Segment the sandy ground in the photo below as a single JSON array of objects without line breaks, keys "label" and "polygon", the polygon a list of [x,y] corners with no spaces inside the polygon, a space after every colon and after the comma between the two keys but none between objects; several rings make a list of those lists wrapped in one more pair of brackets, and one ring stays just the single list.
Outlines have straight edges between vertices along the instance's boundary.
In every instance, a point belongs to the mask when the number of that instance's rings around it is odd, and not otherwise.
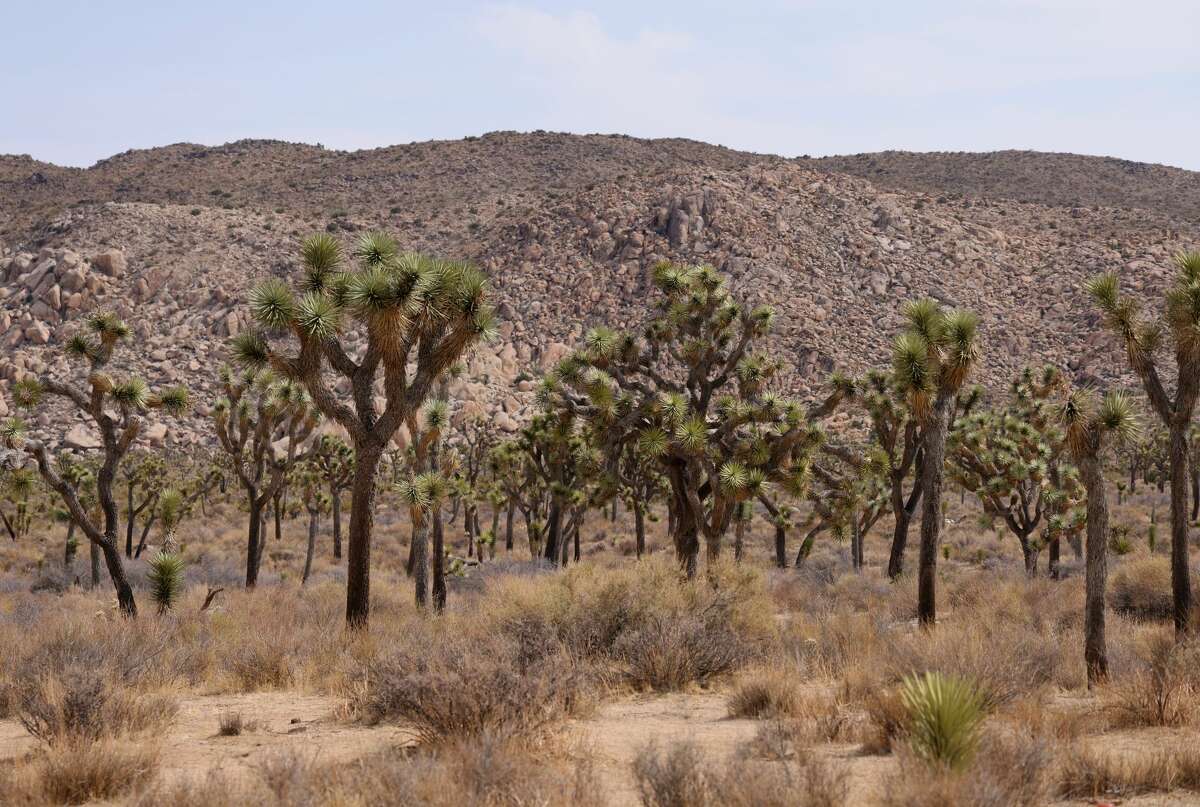
[{"label": "sandy ground", "polygon": [[[328,697],[274,692],[231,695],[181,697],[179,714],[169,730],[160,737],[162,758],[161,775],[167,779],[196,778],[213,771],[237,777],[253,772],[260,762],[273,754],[292,752],[320,761],[352,759],[384,748],[412,743],[412,736],[402,728],[391,726],[362,727],[339,718],[339,701]],[[607,798],[612,807],[640,804],[630,765],[637,753],[650,742],[664,748],[677,741],[693,741],[715,760],[729,757],[755,738],[760,721],[727,718],[725,695],[714,691],[626,697],[603,705],[591,717],[570,724],[567,730],[575,753],[592,755]],[[828,744],[817,752],[848,773],[849,806],[876,804],[896,763],[890,756],[862,756],[854,744]],[[1098,739],[1108,749],[1130,754],[1145,753],[1169,744],[1198,741],[1194,731],[1161,729],[1109,733]],[[34,750],[35,743],[17,721],[0,721],[0,762],[10,762]],[[1073,801],[1068,804],[1123,805],[1127,807],[1177,807],[1200,804],[1200,796],[1192,794],[1155,794],[1108,802]],[[219,714],[238,711],[249,726],[241,735],[227,737],[218,735]]]}]

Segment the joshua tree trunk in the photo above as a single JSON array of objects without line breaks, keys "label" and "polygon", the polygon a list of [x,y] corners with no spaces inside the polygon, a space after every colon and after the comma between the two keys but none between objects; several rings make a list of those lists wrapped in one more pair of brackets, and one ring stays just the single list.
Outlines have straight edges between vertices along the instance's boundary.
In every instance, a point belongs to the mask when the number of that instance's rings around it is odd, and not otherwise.
[{"label": "joshua tree trunk", "polygon": [[734,537],[734,554],[735,562],[740,563],[743,557],[744,547],[745,520],[740,518],[736,520],[734,527],[735,532]]},{"label": "joshua tree trunk", "polygon": [[264,505],[256,491],[250,490],[250,513],[248,531],[246,573],[245,586],[252,589],[257,583],[262,551],[262,531],[264,520]]},{"label": "joshua tree trunk", "polygon": [[555,500],[550,506],[545,542],[543,548],[543,558],[559,564],[560,546],[562,535],[562,511],[559,503]]},{"label": "joshua tree trunk", "polygon": [[824,527],[819,525],[812,528],[805,536],[802,542],[795,559],[794,566],[797,570],[801,569],[804,563],[809,556],[814,545],[816,537],[823,531]]},{"label": "joshua tree trunk", "polygon": [[581,559],[581,532],[585,517],[586,511],[581,510],[573,526],[573,546],[574,562],[579,563]]},{"label": "joshua tree trunk", "polygon": [[333,556],[337,561],[342,558],[341,503],[340,490],[331,490],[332,530],[333,528]]},{"label": "joshua tree trunk", "polygon": [[1191,468],[1191,497],[1192,503],[1191,516],[1191,520],[1194,521],[1200,518],[1200,471],[1195,468]]},{"label": "joshua tree trunk", "polygon": [[351,515],[347,564],[347,605],[346,616],[348,624],[355,628],[366,627],[369,618],[370,544],[374,519],[377,469],[382,455],[382,448],[369,444],[355,445],[355,468],[351,488]]},{"label": "joshua tree trunk", "polygon": [[946,392],[940,392],[936,399],[930,421],[925,431],[924,446],[924,456],[921,468],[922,502],[922,518],[920,536],[918,595],[918,618],[921,625],[932,626],[936,621],[936,588],[937,560],[942,516],[941,505],[945,447],[948,424],[948,410],[954,396]]},{"label": "joshua tree trunk", "polygon": [[117,595],[119,608],[124,615],[131,617],[136,617],[137,609],[132,589],[128,581],[117,546],[115,532],[110,538],[101,544],[100,548]]},{"label": "joshua tree trunk", "polygon": [[774,538],[776,566],[779,568],[787,568],[788,564],[787,555],[787,533],[786,529],[782,524],[776,523],[774,527]]},{"label": "joshua tree trunk", "polygon": [[505,551],[511,553],[514,547],[514,522],[516,510],[516,504],[510,501],[507,506],[506,516],[505,537]]},{"label": "joshua tree trunk", "polygon": [[645,511],[644,505],[639,500],[633,504],[635,535],[635,549],[637,558],[641,559],[645,552],[646,546]]},{"label": "joshua tree trunk", "polygon": [[443,519],[440,506],[435,504],[432,509],[432,532],[433,536],[432,549],[432,592],[434,609],[436,613],[442,613],[445,609],[447,596],[444,565],[445,561]]},{"label": "joshua tree trunk", "polygon": [[[901,484],[894,480],[892,492],[892,508],[895,522],[887,572],[889,579],[896,580],[903,572],[904,555],[913,515],[922,495],[921,485],[918,483],[910,493],[908,500],[904,501]],[[918,470],[923,466],[918,465]]]},{"label": "joshua tree trunk", "polygon": [[469,505],[464,508],[464,516],[463,520],[465,531],[467,546],[467,554],[468,558],[473,556],[474,552],[475,538],[475,523],[472,517],[472,510]]},{"label": "joshua tree trunk", "polygon": [[74,563],[74,561],[77,549],[77,545],[74,541],[74,534],[76,529],[76,525],[74,521],[69,521],[64,547],[64,570],[69,577]]},{"label": "joshua tree trunk", "polygon": [[1103,477],[1098,457],[1092,453],[1078,458],[1081,479],[1087,492],[1085,607],[1085,638],[1084,653],[1089,688],[1108,677],[1105,632],[1105,595],[1107,568],[1108,513]]},{"label": "joshua tree trunk", "polygon": [[863,567],[863,537],[861,527],[856,514],[852,516],[851,531],[852,529],[851,540],[852,566],[856,572],[860,572]]},{"label": "joshua tree trunk", "polygon": [[318,514],[315,512],[309,512],[308,537],[306,555],[301,584],[306,584],[311,574],[312,565],[318,529]]},{"label": "joshua tree trunk", "polygon": [[1172,585],[1176,638],[1181,638],[1190,634],[1191,596],[1189,568],[1189,557],[1188,484],[1190,479],[1187,434],[1191,419],[1189,411],[1187,418],[1175,417],[1171,423],[1170,436],[1170,456]]},{"label": "joshua tree trunk", "polygon": [[274,528],[274,535],[276,542],[281,542],[282,536],[282,516],[283,504],[282,506],[283,491],[281,487],[274,495],[272,504]]},{"label": "joshua tree trunk", "polygon": [[1037,574],[1038,551],[1034,544],[1029,539],[1029,534],[1018,534],[1018,539],[1022,550],[1024,566],[1027,577],[1031,578],[1035,578]]},{"label": "joshua tree trunk", "polygon": [[426,527],[419,514],[414,517],[410,551],[411,567],[410,573],[414,580],[415,600],[418,609],[427,609],[429,588],[428,582],[427,535]]},{"label": "joshua tree trunk", "polygon": [[101,553],[98,545],[94,542],[89,541],[90,573],[90,585],[93,589],[100,585],[100,567]]},{"label": "joshua tree trunk", "polygon": [[1060,567],[1061,545],[1061,538],[1057,535],[1049,541],[1048,566],[1048,575],[1051,579],[1058,580],[1061,576]]}]

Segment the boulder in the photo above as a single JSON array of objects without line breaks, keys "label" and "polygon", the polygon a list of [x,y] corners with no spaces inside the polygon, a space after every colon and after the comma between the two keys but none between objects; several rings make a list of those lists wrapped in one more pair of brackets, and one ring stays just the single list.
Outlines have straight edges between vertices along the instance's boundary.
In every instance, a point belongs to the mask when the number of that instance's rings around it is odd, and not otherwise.
[{"label": "boulder", "polygon": [[127,267],[126,257],[122,251],[113,249],[98,253],[92,259],[92,264],[107,276],[115,278],[120,278],[125,274]]},{"label": "boulder", "polygon": [[77,424],[70,429],[64,437],[63,444],[68,448],[80,450],[92,450],[101,448],[101,440],[92,430],[82,424]]}]

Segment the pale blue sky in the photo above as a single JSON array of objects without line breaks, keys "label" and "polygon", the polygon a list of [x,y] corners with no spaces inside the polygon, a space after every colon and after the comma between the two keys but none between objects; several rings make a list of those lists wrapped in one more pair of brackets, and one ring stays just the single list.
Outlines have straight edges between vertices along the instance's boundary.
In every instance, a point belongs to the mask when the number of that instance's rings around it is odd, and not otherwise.
[{"label": "pale blue sky", "polygon": [[25,153],[61,164],[87,165],[119,151],[183,141],[217,144],[246,137],[287,139],[349,149],[477,134],[499,129],[626,133],[641,136],[684,136],[746,149],[787,155],[845,153],[886,149],[947,150],[1036,149],[1110,155],[1200,169],[1200,2],[1196,0],[660,0],[656,2],[423,2],[268,0],[61,0],[55,3],[5,0],[0,58],[0,153]]}]

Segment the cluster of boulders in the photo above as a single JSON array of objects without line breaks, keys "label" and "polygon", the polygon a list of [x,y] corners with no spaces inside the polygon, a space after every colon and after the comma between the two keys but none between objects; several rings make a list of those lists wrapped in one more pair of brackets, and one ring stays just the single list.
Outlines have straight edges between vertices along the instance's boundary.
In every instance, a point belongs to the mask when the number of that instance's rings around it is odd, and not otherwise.
[{"label": "cluster of boulders", "polygon": [[120,250],[99,251],[89,259],[70,249],[44,248],[36,253],[0,254],[0,339],[6,348],[14,348],[23,344],[42,345],[49,343],[56,328],[75,313],[89,309],[112,293],[114,282],[126,274],[126,258]]}]

